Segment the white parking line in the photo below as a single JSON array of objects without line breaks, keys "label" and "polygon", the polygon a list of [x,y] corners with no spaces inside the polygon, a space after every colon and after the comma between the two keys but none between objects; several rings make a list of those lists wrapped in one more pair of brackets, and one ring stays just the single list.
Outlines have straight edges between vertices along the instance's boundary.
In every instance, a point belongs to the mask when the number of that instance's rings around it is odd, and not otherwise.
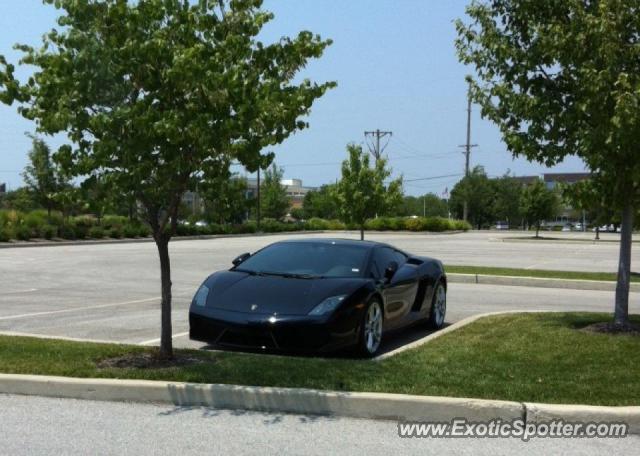
[{"label": "white parking line", "polygon": [[2,293],[3,295],[10,294],[31,293],[29,292],[33,292],[39,290],[35,288],[31,288],[31,289],[18,290],[8,291],[3,291]]},{"label": "white parking line", "polygon": [[152,301],[159,300],[160,297],[151,298],[117,303],[104,304],[100,305],[60,310],[53,311],[37,312],[15,315],[0,317],[0,321],[9,320],[32,317],[38,316],[49,315],[82,311],[96,309],[120,306]]},{"label": "white parking line", "polygon": [[[138,343],[138,345],[150,345],[155,344],[160,342],[161,340],[160,338],[156,338]],[[187,332],[179,333],[173,335],[172,338],[173,339],[186,336],[186,335],[190,335],[189,334],[188,330]]]},{"label": "white parking line", "polygon": [[52,340],[60,340],[78,342],[100,343],[105,344],[131,345],[124,342],[107,340],[92,339],[71,337],[55,335],[38,334],[34,333],[28,333],[9,331],[0,331],[0,336],[25,337]]}]

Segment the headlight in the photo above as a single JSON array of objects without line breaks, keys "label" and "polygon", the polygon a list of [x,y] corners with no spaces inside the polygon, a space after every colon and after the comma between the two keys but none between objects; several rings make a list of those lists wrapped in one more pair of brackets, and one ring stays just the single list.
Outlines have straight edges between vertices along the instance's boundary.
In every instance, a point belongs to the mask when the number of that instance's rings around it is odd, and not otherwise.
[{"label": "headlight", "polygon": [[207,299],[209,293],[209,289],[206,285],[201,285],[194,297],[193,302],[196,306],[205,307]]},{"label": "headlight", "polygon": [[308,315],[314,315],[316,316],[325,314],[331,312],[336,309],[341,302],[346,298],[346,295],[339,295],[341,296],[336,296],[328,298],[323,301],[313,309],[311,311]]}]

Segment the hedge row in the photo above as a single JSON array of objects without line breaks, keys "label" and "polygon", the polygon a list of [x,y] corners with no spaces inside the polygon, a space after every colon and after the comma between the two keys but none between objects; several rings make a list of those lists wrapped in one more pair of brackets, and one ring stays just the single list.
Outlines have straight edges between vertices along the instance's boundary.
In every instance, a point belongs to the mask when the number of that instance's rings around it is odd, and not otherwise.
[{"label": "hedge row", "polygon": [[19,240],[60,238],[70,240],[82,239],[127,238],[146,237],[150,235],[150,230],[144,225],[138,222],[131,223],[126,217],[116,216],[106,216],[99,220],[92,216],[84,216],[70,217],[65,220],[60,213],[54,212],[49,216],[45,211],[39,210],[26,213],[11,210],[9,211],[0,211],[0,241],[5,242],[15,239]]},{"label": "hedge row", "polygon": [[[99,220],[92,216],[85,215],[65,219],[58,213],[53,213],[49,216],[45,211],[34,211],[26,214],[16,211],[0,211],[0,243],[12,240],[46,239],[59,238],[71,240],[79,239],[128,238],[147,237],[151,234],[149,228],[140,222],[130,222],[126,217],[116,216],[106,216]],[[416,218],[381,217],[366,221],[366,230],[383,231],[396,231],[400,230],[440,232],[454,230],[467,230],[471,228],[467,222],[436,217]],[[339,221],[313,218],[306,221],[285,223],[272,219],[263,219],[259,231],[266,232],[333,230],[359,229],[355,225],[343,223]],[[253,220],[243,224],[231,225],[210,224],[202,226],[191,224],[178,224],[177,236],[254,233],[258,231],[257,225]]]}]

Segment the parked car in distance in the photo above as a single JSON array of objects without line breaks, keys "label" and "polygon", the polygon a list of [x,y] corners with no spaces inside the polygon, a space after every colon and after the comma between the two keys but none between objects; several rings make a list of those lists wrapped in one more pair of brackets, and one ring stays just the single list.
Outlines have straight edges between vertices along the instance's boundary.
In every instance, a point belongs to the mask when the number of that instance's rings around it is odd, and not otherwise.
[{"label": "parked car in distance", "polygon": [[509,230],[509,223],[505,221],[498,221],[497,223],[496,221],[495,229],[500,230]]},{"label": "parked car in distance", "polygon": [[197,290],[191,304],[189,314],[190,338],[216,345],[257,350],[294,352],[298,351],[327,352],[343,349],[355,349],[361,356],[370,357],[378,353],[382,339],[388,331],[401,329],[414,324],[425,324],[436,330],[444,325],[446,310],[447,279],[442,263],[436,259],[408,254],[390,245],[376,242],[334,239],[304,239],[274,243],[253,254],[245,253],[236,258],[231,269],[212,273]]}]

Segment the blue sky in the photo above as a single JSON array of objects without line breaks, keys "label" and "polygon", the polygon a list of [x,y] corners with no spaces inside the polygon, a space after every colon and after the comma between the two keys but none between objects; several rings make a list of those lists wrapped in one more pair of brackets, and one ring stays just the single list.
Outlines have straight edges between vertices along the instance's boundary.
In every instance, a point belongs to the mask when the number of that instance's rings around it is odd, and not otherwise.
[{"label": "blue sky", "polygon": [[[464,157],[459,147],[465,140],[466,116],[466,85],[463,77],[472,71],[457,62],[453,43],[455,35],[453,20],[464,15],[465,0],[266,0],[264,7],[275,14],[275,19],[265,27],[262,39],[267,42],[306,29],[335,41],[323,57],[309,65],[302,75],[317,81],[335,80],[339,85],[316,103],[309,118],[310,128],[298,133],[276,148],[276,163],[285,167],[285,178],[302,178],[305,184],[315,186],[334,181],[340,174],[340,162],[346,157],[345,144],[352,142],[364,144],[364,130],[392,130],[393,135],[385,152],[396,176],[402,174],[406,180],[463,173]],[[0,53],[14,63],[20,55],[11,49],[15,42],[38,45],[41,35],[55,25],[56,10],[38,0],[0,0]],[[479,145],[472,150],[471,165],[484,165],[489,175],[500,175],[509,170],[518,175],[543,173],[549,169],[522,159],[512,159],[501,140],[497,128],[488,121],[480,118],[478,106],[474,106],[472,116],[472,142]],[[33,124],[18,115],[15,107],[0,106],[0,182],[7,182],[12,189],[22,184],[20,173],[25,165],[30,143],[24,132],[33,132]],[[441,193],[446,187],[450,189],[460,177],[407,182],[404,188],[407,194]],[[582,171],[585,167],[579,159],[570,158],[552,170],[565,172]],[[48,138],[52,146],[57,146],[65,138]],[[23,77],[28,73],[22,69],[18,74]]]}]

